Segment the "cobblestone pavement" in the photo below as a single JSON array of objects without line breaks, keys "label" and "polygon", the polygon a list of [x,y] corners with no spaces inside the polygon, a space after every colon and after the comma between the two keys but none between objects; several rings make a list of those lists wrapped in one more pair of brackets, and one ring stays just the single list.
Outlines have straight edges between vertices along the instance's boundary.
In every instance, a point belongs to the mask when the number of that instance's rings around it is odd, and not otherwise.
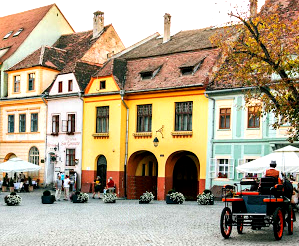
[{"label": "cobblestone pavement", "polygon": [[21,193],[22,201],[21,205],[11,207],[5,205],[3,197],[8,193],[0,193],[0,246],[43,245],[167,245],[298,245],[299,235],[299,223],[295,221],[293,237],[288,235],[285,229],[282,241],[274,241],[272,227],[253,232],[250,228],[244,228],[244,235],[238,235],[235,226],[230,239],[224,240],[220,233],[219,220],[223,204],[219,201],[213,206],[200,206],[195,202],[186,202],[181,205],[168,205],[163,201],[154,201],[150,204],[138,204],[138,200],[119,200],[114,204],[104,204],[102,200],[91,198],[87,204],[76,204],[66,201],[58,201],[51,205],[42,205],[40,197],[43,190],[38,190],[28,194]]}]

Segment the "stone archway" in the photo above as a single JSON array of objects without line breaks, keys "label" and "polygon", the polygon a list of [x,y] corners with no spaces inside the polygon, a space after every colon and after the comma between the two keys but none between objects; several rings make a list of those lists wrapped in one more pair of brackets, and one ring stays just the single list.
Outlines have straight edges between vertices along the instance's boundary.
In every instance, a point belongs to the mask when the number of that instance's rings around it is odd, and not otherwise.
[{"label": "stone archway", "polygon": [[156,158],[154,154],[148,151],[138,151],[131,155],[128,161],[127,172],[127,199],[138,199],[144,192],[148,191],[153,193],[156,199],[157,195],[157,187],[158,167],[158,163]]},{"label": "stone archway", "polygon": [[194,153],[187,151],[179,151],[170,155],[166,163],[165,170],[165,191],[166,195],[170,189],[174,189],[179,192],[183,193],[187,200],[196,200],[196,197],[199,192],[200,170],[200,166],[199,161],[197,157]]}]

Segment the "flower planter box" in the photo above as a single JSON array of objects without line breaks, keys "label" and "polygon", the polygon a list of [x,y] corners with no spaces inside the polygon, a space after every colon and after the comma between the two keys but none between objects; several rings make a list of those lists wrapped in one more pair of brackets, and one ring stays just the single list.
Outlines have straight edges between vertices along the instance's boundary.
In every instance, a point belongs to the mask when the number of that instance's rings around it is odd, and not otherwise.
[{"label": "flower planter box", "polygon": [[9,206],[15,206],[20,204],[18,204],[10,203],[6,203],[8,207]]},{"label": "flower planter box", "polygon": [[112,200],[114,201],[105,201],[105,203],[116,203],[116,200]]},{"label": "flower planter box", "polygon": [[84,203],[80,200],[78,200],[78,196],[74,194],[72,197],[72,202],[75,203]]},{"label": "flower planter box", "polygon": [[49,195],[51,196],[43,196],[41,197],[42,201],[42,204],[53,204],[55,200],[55,196],[53,195]]},{"label": "flower planter box", "polygon": [[149,204],[151,202],[149,201],[139,201],[139,204]]},{"label": "flower planter box", "polygon": [[174,201],[170,199],[170,195],[166,195],[166,203],[169,204],[180,204],[176,201]]}]

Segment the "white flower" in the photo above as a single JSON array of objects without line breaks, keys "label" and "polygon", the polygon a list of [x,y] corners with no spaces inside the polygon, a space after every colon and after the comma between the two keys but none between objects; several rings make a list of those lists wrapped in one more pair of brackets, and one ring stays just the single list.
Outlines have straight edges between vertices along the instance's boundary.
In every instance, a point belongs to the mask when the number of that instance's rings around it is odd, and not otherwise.
[{"label": "white flower", "polygon": [[153,196],[152,192],[145,191],[147,192],[143,193],[143,195],[141,195],[139,201],[146,202],[151,202],[154,198],[154,194]]},{"label": "white flower", "polygon": [[77,200],[78,200],[84,203],[85,201],[86,203],[89,199],[89,195],[86,193],[81,193],[77,196]]},{"label": "white flower", "polygon": [[185,200],[185,198],[183,194],[179,192],[174,192],[170,194],[170,199],[174,201],[176,201],[180,204],[182,204]]},{"label": "white flower", "polygon": [[21,203],[22,199],[19,195],[8,195],[4,198],[5,202],[5,203],[15,205],[17,205]]},{"label": "white flower", "polygon": [[106,193],[105,195],[104,193],[103,201],[106,203],[111,203],[115,201],[117,197],[115,193]]}]

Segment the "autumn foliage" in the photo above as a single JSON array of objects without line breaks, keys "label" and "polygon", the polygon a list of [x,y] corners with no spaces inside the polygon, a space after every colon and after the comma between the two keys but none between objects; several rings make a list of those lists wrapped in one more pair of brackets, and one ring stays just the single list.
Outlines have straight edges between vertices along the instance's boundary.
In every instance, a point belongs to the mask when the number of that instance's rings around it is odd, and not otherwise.
[{"label": "autumn foliage", "polygon": [[261,102],[263,115],[271,112],[275,115],[274,129],[278,128],[282,125],[289,125],[289,141],[297,141],[299,136],[299,85],[298,81],[299,77],[299,27],[298,18],[288,18],[287,14],[282,15],[279,9],[272,8],[271,14],[265,11],[259,14],[255,17],[246,17],[241,14],[231,14],[239,23],[232,23],[223,29],[212,38],[212,43],[221,49],[222,59],[221,64],[215,75],[212,87],[217,89],[226,88],[243,88],[246,93],[246,101],[249,102],[252,98],[257,99]]}]

